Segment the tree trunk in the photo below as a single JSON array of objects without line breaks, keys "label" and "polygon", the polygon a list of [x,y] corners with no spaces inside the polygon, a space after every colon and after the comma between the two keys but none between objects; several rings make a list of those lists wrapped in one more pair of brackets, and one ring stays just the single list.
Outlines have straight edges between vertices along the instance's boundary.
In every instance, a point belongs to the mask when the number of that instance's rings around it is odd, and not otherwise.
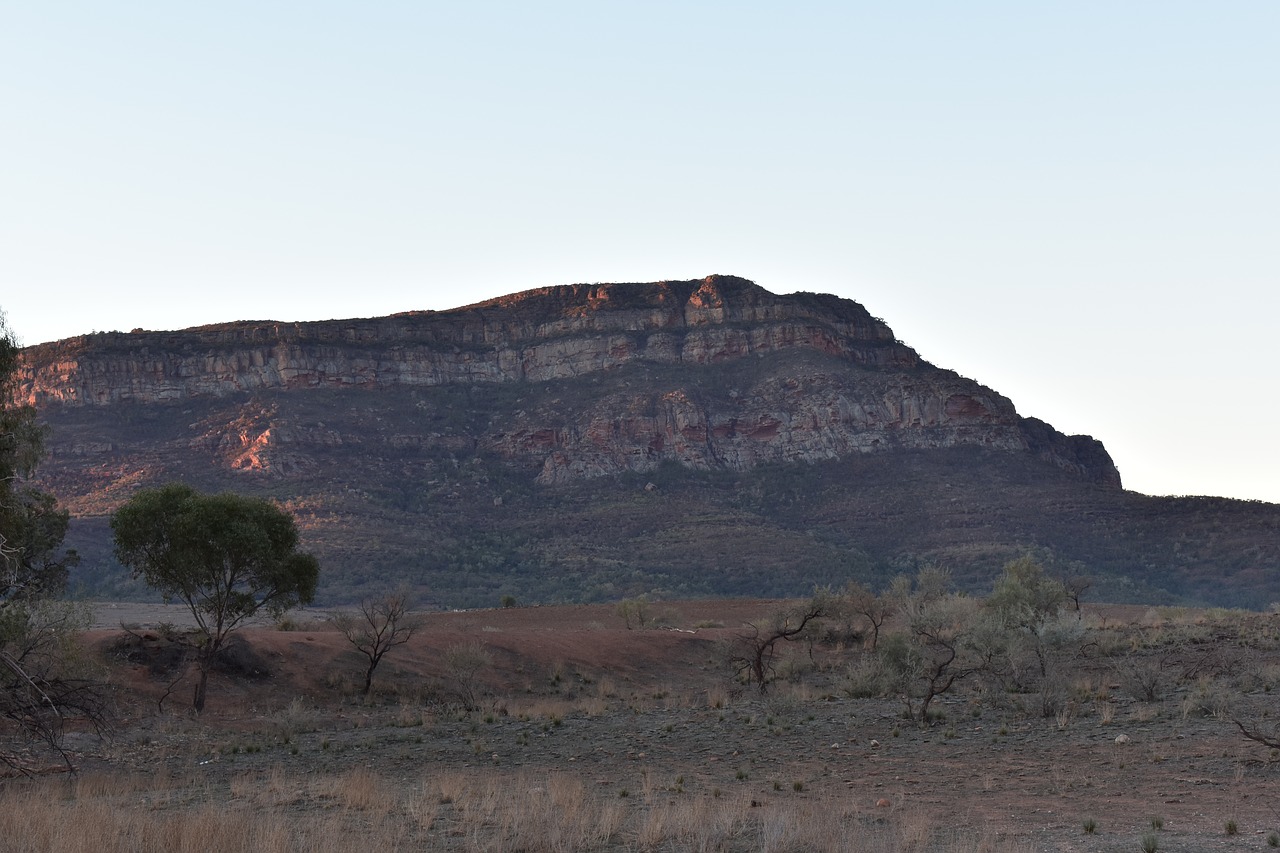
[{"label": "tree trunk", "polygon": [[208,675],[208,662],[201,660],[199,666],[199,677],[194,690],[193,701],[193,708],[197,714],[201,714],[205,706]]}]

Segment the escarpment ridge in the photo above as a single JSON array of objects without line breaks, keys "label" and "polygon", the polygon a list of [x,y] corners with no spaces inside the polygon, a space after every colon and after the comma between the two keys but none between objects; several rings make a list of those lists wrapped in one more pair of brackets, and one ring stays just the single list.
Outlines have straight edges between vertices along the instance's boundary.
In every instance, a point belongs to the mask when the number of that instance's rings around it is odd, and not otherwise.
[{"label": "escarpment ridge", "polygon": [[633,595],[793,595],[856,578],[873,586],[923,561],[947,566],[962,585],[983,590],[1007,559],[1034,549],[1065,571],[1094,573],[1113,597],[1227,602],[1280,593],[1280,519],[1273,506],[1206,499],[1179,502],[1128,493],[1102,443],[1024,416],[999,392],[925,361],[881,320],[853,301],[815,293],[775,294],[741,277],[714,276],[690,281],[549,286],[455,309],[323,322],[236,322],[184,330],[99,333],[26,348],[17,385],[17,401],[33,404],[51,428],[42,480],[74,514],[84,589],[108,596],[134,592],[111,558],[105,518],[138,488],[180,479],[206,490],[227,489],[275,498],[289,507],[325,566],[320,595],[332,601],[350,600],[401,581],[430,591],[443,606],[477,606],[509,593],[523,601],[589,601]]},{"label": "escarpment ridge", "polygon": [[835,355],[851,363],[879,367],[914,367],[920,360],[913,350],[896,341],[889,328],[852,301],[810,294],[776,296],[743,279],[714,275],[702,281],[560,286],[528,291],[449,311],[412,312],[383,318],[299,323],[253,322],[216,325],[176,332],[102,333],[31,347],[19,386],[19,396],[33,404],[101,405],[126,401],[154,402],[193,396],[221,396],[252,390],[332,386],[430,386],[456,382],[542,381],[580,376],[633,362],[699,365],[800,347]]},{"label": "escarpment ridge", "polygon": [[28,349],[18,387],[19,398],[38,407],[143,404],[324,388],[403,389],[462,384],[538,382],[592,378],[630,366],[700,368],[789,355],[825,356],[824,362],[753,370],[753,383],[719,388],[707,382],[695,394],[680,380],[661,387],[607,387],[573,412],[512,413],[505,428],[474,437],[479,447],[539,468],[544,483],[650,468],[666,460],[697,468],[727,467],[738,471],[766,462],[810,462],[897,447],[983,446],[1035,453],[1090,480],[1119,486],[1119,475],[1099,443],[1086,438],[1069,438],[1018,417],[1011,402],[990,389],[925,363],[880,320],[852,301],[814,293],[777,296],[742,278],[715,275],[702,280],[640,284],[571,285],[533,290],[446,312],[417,312],[376,319],[297,323],[235,323],[176,332],[102,333]]}]

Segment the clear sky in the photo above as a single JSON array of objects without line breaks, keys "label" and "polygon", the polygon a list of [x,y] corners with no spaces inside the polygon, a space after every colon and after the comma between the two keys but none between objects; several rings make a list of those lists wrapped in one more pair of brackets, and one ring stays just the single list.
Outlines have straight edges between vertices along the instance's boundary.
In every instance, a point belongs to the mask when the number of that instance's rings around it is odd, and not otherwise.
[{"label": "clear sky", "polygon": [[860,301],[928,359],[996,388],[1026,413],[1105,442],[1129,488],[1155,494],[1213,494],[1280,502],[1280,47],[1280,2],[1251,2],[696,2],[290,2],[39,2],[0,5],[0,303],[19,338],[30,344],[96,330],[177,328],[238,319],[312,320],[447,308],[545,284],[743,275],[776,292],[829,291]]}]

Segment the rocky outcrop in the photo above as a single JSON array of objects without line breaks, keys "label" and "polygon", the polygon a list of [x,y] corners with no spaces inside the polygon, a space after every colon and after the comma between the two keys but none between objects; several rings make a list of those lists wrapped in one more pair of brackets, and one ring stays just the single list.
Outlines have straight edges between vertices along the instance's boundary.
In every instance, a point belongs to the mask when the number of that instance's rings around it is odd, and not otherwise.
[{"label": "rocky outcrop", "polygon": [[800,347],[827,353],[852,363],[876,367],[910,367],[920,362],[914,351],[895,340],[890,329],[854,302],[810,294],[776,296],[743,279],[714,275],[702,281],[562,286],[530,291],[447,312],[418,312],[377,319],[299,323],[242,323],[171,332],[100,333],[28,348],[18,387],[19,400],[36,405],[105,405],[128,401],[153,403],[197,396],[225,396],[241,392],[322,387],[434,386],[448,383],[538,381],[582,376],[639,361],[663,364],[704,365]]},{"label": "rocky outcrop", "polygon": [[545,418],[522,416],[515,431],[486,437],[485,445],[506,457],[541,459],[540,482],[557,483],[624,470],[648,470],[668,459],[696,469],[728,468],[742,471],[766,463],[829,461],[853,454],[901,449],[976,445],[1011,451],[1027,450],[1027,441],[1011,402],[988,390],[939,370],[901,382],[901,375],[783,371],[749,386],[690,391],[684,388],[631,395],[616,393],[548,430]]},{"label": "rocky outcrop", "polygon": [[[927,364],[860,304],[815,293],[777,296],[741,278],[716,275],[700,281],[562,286],[530,291],[455,310],[323,323],[239,323],[181,331],[96,334],[26,349],[17,395],[44,411],[100,409],[246,396],[283,401],[309,389],[355,389],[427,393],[433,388],[578,382],[573,401],[491,410],[464,429],[439,431],[411,412],[397,433],[378,440],[391,452],[408,448],[461,446],[507,460],[549,485],[625,471],[648,471],[667,461],[701,469],[746,470],[765,463],[826,461],[863,453],[971,446],[1034,455],[1088,481],[1119,486],[1119,476],[1102,446],[1088,437],[1065,437],[1044,423],[1019,417],[1010,401],[977,383]],[[346,430],[256,402],[232,418],[192,424],[187,446],[236,473],[305,474],[315,453],[366,441],[350,418]],[[414,403],[422,413],[442,405],[424,397]]]}]

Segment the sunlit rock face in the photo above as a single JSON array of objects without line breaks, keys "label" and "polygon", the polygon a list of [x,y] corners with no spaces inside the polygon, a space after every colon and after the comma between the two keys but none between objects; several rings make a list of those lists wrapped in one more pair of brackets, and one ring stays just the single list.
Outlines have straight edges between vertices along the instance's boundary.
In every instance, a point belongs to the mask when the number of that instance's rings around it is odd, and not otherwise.
[{"label": "sunlit rock face", "polygon": [[[1035,455],[1092,482],[1120,486],[1120,477],[1102,445],[1087,437],[1066,437],[1039,421],[1019,417],[1010,401],[989,388],[923,361],[859,304],[832,296],[804,293],[780,296],[738,277],[712,276],[702,280],[633,284],[570,285],[533,290],[454,310],[314,323],[242,322],[175,332],[103,333],[27,348],[16,396],[44,411],[170,405],[192,400],[248,400],[231,419],[191,423],[186,448],[244,475],[301,475],[313,467],[316,454],[435,447],[502,458],[547,484],[655,468],[669,461],[693,468],[745,470],[761,464],[834,460],[854,454],[968,446]],[[409,413],[389,436],[361,427],[357,406],[324,419],[293,412],[295,395],[337,389],[404,395]],[[457,426],[442,430],[430,413],[441,404],[429,392],[459,386],[501,386],[508,390],[488,411],[469,411]],[[60,448],[55,437],[55,454],[101,456],[111,451],[86,440]],[[555,389],[525,405],[520,388]]]}]

